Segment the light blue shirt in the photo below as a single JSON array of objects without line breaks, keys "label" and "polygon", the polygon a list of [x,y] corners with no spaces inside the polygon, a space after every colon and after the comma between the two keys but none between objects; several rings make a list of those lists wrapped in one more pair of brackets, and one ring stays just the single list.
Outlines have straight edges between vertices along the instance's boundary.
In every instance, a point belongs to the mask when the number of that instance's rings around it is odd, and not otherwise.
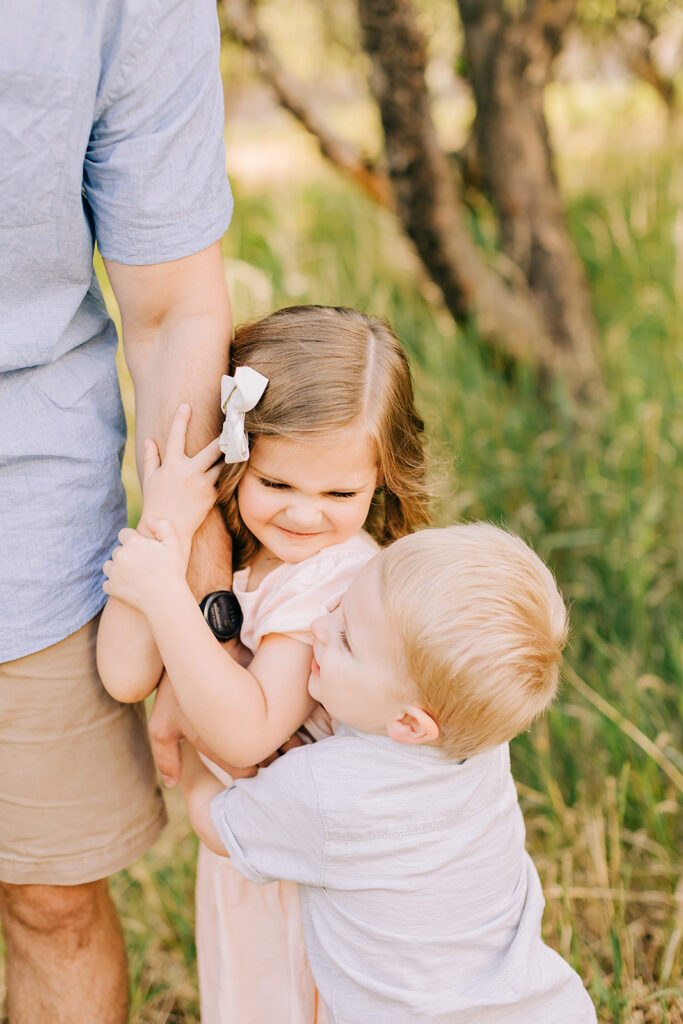
[{"label": "light blue shirt", "polygon": [[282,878],[298,882],[305,941],[314,978],[333,1024],[596,1024],[595,1010],[578,976],[562,958],[541,941],[541,919],[544,902],[539,878],[524,846],[524,826],[510,770],[507,744],[457,764],[434,747],[401,745],[386,737],[363,734],[342,725],[334,737],[290,751],[252,779],[240,780],[211,802],[211,818],[236,870],[258,885]]},{"label": "light blue shirt", "polygon": [[47,7],[39,0],[3,0],[0,39],[0,662],[52,645],[82,626],[104,605],[101,568],[126,517],[120,466],[126,430],[115,367],[116,334],[94,275],[92,261],[95,239],[104,257],[125,264],[156,264],[199,252],[221,237],[229,222],[232,204],[225,173],[223,94],[218,68],[219,33],[214,0],[56,0]]}]

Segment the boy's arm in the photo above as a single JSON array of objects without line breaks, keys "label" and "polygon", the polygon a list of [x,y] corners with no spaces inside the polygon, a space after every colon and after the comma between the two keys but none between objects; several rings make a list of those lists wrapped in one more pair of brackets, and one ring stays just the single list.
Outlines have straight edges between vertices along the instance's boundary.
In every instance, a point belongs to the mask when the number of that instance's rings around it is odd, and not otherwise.
[{"label": "boy's arm", "polygon": [[[220,379],[227,370],[231,322],[219,241],[203,251],[176,261],[149,266],[128,266],[105,260],[105,265],[121,312],[124,351],[134,384],[136,409],[136,460],[142,476],[144,439],[153,438],[162,453],[171,420],[181,400],[191,405],[193,412],[188,435],[188,450],[195,452],[220,432]],[[144,615],[114,599],[109,601],[103,613],[98,641],[98,664],[105,685],[121,699],[135,700],[147,695],[156,686],[164,666]],[[197,600],[213,590],[230,588],[231,545],[220,512],[213,510],[195,535],[187,578]]]},{"label": "boy's arm", "polygon": [[204,844],[217,855],[229,856],[219,837],[211,818],[210,808],[212,799],[224,790],[224,786],[202,762],[193,746],[185,741],[182,746],[182,767],[181,780],[182,790],[192,828]]},{"label": "boy's arm", "polygon": [[314,886],[326,885],[325,873],[327,833],[325,825],[325,793],[330,784],[338,790],[338,764],[335,753],[335,742],[333,738],[318,744],[310,744],[291,751],[259,771],[255,777],[238,781],[230,788],[212,797],[210,808],[211,821],[219,840],[237,870],[256,884],[265,884],[275,879],[285,879]]}]

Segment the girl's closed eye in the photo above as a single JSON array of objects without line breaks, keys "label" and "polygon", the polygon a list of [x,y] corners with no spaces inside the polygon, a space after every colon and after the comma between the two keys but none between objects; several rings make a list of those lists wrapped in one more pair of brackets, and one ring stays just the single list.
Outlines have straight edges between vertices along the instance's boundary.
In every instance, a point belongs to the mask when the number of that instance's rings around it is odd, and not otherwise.
[{"label": "girl's closed eye", "polygon": [[348,640],[346,632],[343,628],[339,633],[339,638],[342,645],[349,653],[352,653]]},{"label": "girl's closed eye", "polygon": [[270,480],[266,478],[259,478],[259,483],[266,487],[277,489],[286,489],[290,486],[288,484],[281,482]]},{"label": "girl's closed eye", "polygon": [[341,499],[346,499],[355,497],[357,493],[356,491],[331,491],[327,493],[331,497]]}]

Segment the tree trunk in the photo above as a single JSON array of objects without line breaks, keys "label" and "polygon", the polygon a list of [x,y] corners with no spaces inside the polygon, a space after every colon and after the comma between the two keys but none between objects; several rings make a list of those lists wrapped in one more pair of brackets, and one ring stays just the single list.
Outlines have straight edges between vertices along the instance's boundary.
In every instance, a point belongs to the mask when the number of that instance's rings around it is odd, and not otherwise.
[{"label": "tree trunk", "polygon": [[504,251],[522,271],[536,299],[546,329],[563,361],[574,361],[580,377],[587,381],[598,379],[597,338],[585,274],[567,228],[552,159],[543,107],[544,88],[550,79],[552,60],[559,50],[564,32],[573,15],[576,0],[527,0],[520,15],[514,15],[505,0],[458,0],[476,105],[475,131],[483,168],[485,184],[498,215]]},{"label": "tree trunk", "polygon": [[499,275],[488,267],[467,230],[451,164],[437,143],[425,79],[426,54],[424,44],[410,0],[357,0],[365,50],[372,59],[371,87],[380,108],[388,167],[395,194],[397,213],[406,233],[411,238],[431,278],[437,283],[454,318],[461,323],[473,315],[482,339],[516,359],[526,359],[550,370],[567,363],[563,355],[557,360],[550,337],[523,281],[520,290],[511,290]]}]

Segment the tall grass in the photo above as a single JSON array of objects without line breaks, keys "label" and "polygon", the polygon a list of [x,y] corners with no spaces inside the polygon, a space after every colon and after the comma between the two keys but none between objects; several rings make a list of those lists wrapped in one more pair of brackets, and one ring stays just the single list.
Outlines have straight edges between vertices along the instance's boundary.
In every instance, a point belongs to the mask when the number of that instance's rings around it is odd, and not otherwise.
[{"label": "tall grass", "polygon": [[[295,302],[349,304],[390,319],[412,355],[421,407],[430,431],[440,522],[483,518],[506,524],[523,535],[551,565],[571,606],[572,630],[563,695],[548,717],[512,744],[512,759],[528,830],[528,847],[540,871],[546,895],[544,937],[578,969],[590,989],[602,1024],[680,1024],[683,1018],[680,970],[683,888],[679,882],[681,837],[677,782],[681,772],[682,596],[681,494],[683,490],[683,387],[681,301],[683,290],[682,176],[670,152],[571,199],[570,223],[587,268],[601,334],[607,396],[603,406],[576,414],[560,380],[541,394],[530,372],[509,373],[478,345],[475,330],[455,330],[392,219],[331,176],[297,186],[288,181],[264,197],[238,191],[235,220],[225,239],[225,261],[237,321]],[[122,914],[131,963],[133,1024],[198,1022],[192,896],[195,849],[178,795],[171,793],[171,826],[149,854],[111,881]],[[125,465],[134,519],[137,502],[130,451]],[[132,396],[124,375],[124,391],[132,420]]]},{"label": "tall grass", "polygon": [[[225,241],[226,266],[238,321],[295,301],[350,304],[390,319],[411,353],[432,442],[440,522],[483,518],[507,524],[524,535],[551,565],[571,605],[572,631],[563,696],[544,721],[513,743],[512,758],[528,829],[528,845],[542,875],[547,901],[543,935],[583,974],[603,1024],[671,1023],[683,1021],[683,997],[678,986],[682,888],[678,885],[677,783],[682,777],[680,695],[683,676],[681,630],[683,440],[680,296],[683,255],[676,191],[682,188],[672,158],[638,168],[618,188],[575,197],[570,212],[572,227],[588,271],[602,338],[607,400],[578,417],[560,381],[541,394],[531,374],[522,370],[512,379],[478,346],[475,331],[454,329],[391,218],[333,179],[259,197],[239,193],[235,220]],[[117,898],[124,911],[133,967],[134,1021],[197,1021],[193,968],[192,911],[193,846],[174,796],[175,818],[167,836],[145,859],[113,881]]]}]

